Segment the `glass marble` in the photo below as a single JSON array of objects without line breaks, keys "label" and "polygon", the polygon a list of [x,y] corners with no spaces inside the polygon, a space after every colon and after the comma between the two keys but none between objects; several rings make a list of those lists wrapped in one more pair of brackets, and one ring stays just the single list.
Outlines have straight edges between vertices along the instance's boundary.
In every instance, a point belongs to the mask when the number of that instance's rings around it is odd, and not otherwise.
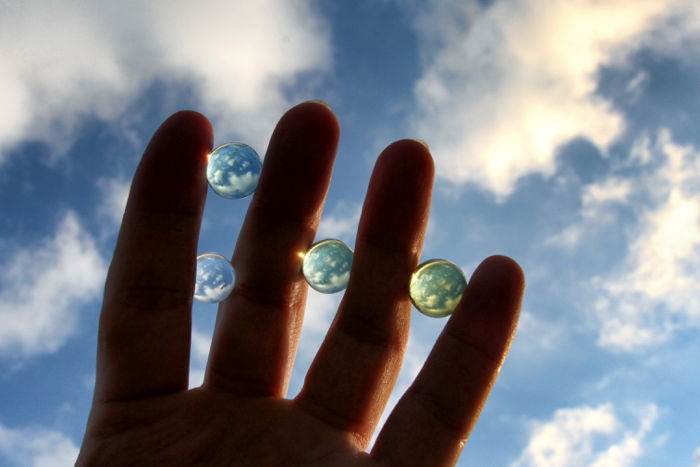
[{"label": "glass marble", "polygon": [[409,291],[410,298],[417,309],[424,314],[431,317],[442,317],[450,315],[454,310],[461,299],[467,285],[465,277],[459,267],[448,261],[440,259],[436,259],[421,263],[411,276]]},{"label": "glass marble", "polygon": [[346,244],[341,241],[333,239],[326,239],[313,244],[304,256],[302,268],[303,275],[310,286],[318,292],[330,294],[340,291],[346,288],[349,280],[353,257],[353,252]]},{"label": "glass marble", "polygon": [[212,151],[209,157],[206,174],[209,185],[220,196],[231,199],[239,199],[247,196],[254,192],[257,186],[261,171],[262,164],[258,155],[253,148],[245,144],[235,142],[221,145]]},{"label": "glass marble", "polygon": [[230,262],[224,257],[217,253],[205,253],[197,256],[196,279],[194,298],[199,301],[206,303],[217,303],[222,301],[228,297],[232,290],[235,276],[233,268]]}]

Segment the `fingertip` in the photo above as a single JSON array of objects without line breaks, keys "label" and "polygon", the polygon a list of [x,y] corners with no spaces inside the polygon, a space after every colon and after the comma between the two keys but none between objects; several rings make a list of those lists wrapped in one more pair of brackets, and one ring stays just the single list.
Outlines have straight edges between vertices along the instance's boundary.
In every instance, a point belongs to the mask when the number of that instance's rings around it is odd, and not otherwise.
[{"label": "fingertip", "polygon": [[194,110],[187,109],[183,109],[175,112],[171,116],[166,119],[166,122],[176,122],[190,125],[191,126],[195,126],[199,125],[211,131],[212,126],[210,122],[206,116],[199,112]]},{"label": "fingertip", "polygon": [[473,273],[460,303],[450,319],[452,333],[482,349],[483,353],[491,356],[494,361],[500,362],[504,358],[517,326],[524,290],[524,274],[516,261],[506,256],[494,255],[483,260]]},{"label": "fingertip", "polygon": [[322,100],[318,99],[313,99],[315,100],[309,100],[304,102],[303,104],[316,104],[321,105],[332,111],[332,109],[328,103]]},{"label": "fingertip", "polygon": [[429,152],[423,144],[415,140],[403,139],[392,143],[384,149],[376,161],[366,196],[358,231],[356,244],[368,241],[375,245],[381,245],[399,251],[411,251],[419,253],[428,219],[434,172],[434,165]]},{"label": "fingertip", "polygon": [[204,175],[213,140],[213,132],[212,125],[206,117],[195,111],[184,110],[175,113],[165,120],[154,134],[145,151],[137,169],[131,189],[129,205],[140,209],[160,211],[166,210],[168,205],[175,204],[184,213],[199,213],[206,195],[206,181]]},{"label": "fingertip", "polygon": [[[501,255],[492,255],[483,260],[471,276],[463,302],[468,306],[469,302],[487,304],[486,308],[490,308],[494,314],[493,318],[511,321],[513,328],[517,323],[517,318],[519,314],[523,297],[525,284],[525,276],[519,264],[510,257]],[[474,309],[485,308],[478,306]]]},{"label": "fingertip", "polygon": [[[291,209],[306,216],[310,214],[306,207],[315,205],[319,210],[328,189],[339,138],[340,128],[337,119],[329,107],[314,101],[308,101],[297,105],[288,110],[279,120],[272,135],[263,163],[263,168],[259,184],[252,201],[253,206],[273,205],[287,213]],[[291,200],[295,200],[296,207],[289,206]],[[317,217],[319,212],[313,212],[312,217]]]},{"label": "fingertip", "polygon": [[198,112],[190,110],[182,110],[173,114],[162,123],[153,136],[144,154],[142,164],[158,164],[163,170],[167,160],[178,159],[185,161],[184,166],[189,167],[193,161],[200,167],[205,165],[212,148],[213,140],[213,128],[209,120],[203,115]]},{"label": "fingertip", "polygon": [[298,104],[291,108],[284,114],[280,120],[279,127],[286,128],[288,123],[293,122],[295,129],[313,128],[317,133],[331,136],[330,140],[335,140],[340,132],[340,125],[337,118],[329,105],[323,101],[317,100],[310,100]]},{"label": "fingertip", "polygon": [[475,278],[482,279],[482,277],[497,281],[502,284],[507,285],[509,290],[511,290],[522,293],[525,287],[525,275],[520,265],[513,259],[507,256],[501,255],[492,255],[483,260],[474,272],[472,276],[473,281]]},{"label": "fingertip", "polygon": [[196,111],[190,110],[181,110],[173,114],[165,120],[157,132],[158,136],[162,132],[172,133],[176,134],[181,138],[192,140],[197,144],[207,146],[211,148],[213,140],[213,126],[206,116]]},{"label": "fingertip", "polygon": [[430,152],[430,147],[428,143],[424,140],[416,138],[413,138],[413,141],[415,141],[421,144]]},{"label": "fingertip", "polygon": [[408,172],[422,174],[426,178],[432,180],[434,173],[434,163],[428,145],[422,141],[414,139],[403,139],[394,142],[387,146],[377,160],[376,167],[380,172],[390,167],[393,172],[400,168],[400,172]]}]

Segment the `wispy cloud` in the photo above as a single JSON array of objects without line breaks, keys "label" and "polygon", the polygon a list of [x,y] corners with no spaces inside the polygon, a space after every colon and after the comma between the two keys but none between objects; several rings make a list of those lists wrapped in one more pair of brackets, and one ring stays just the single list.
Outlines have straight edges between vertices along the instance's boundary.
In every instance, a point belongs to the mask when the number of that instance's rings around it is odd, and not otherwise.
[{"label": "wispy cloud", "polygon": [[697,182],[697,175],[700,171],[700,151],[691,146],[682,146],[673,141],[669,131],[662,129],[653,145],[639,145],[635,158],[656,165],[650,175],[639,180],[638,187],[651,201],[649,206],[641,209],[638,226],[630,238],[628,251],[621,267],[607,276],[596,278],[595,285],[603,292],[595,304],[595,311],[601,323],[599,342],[602,346],[617,350],[634,350],[665,341],[677,328],[700,324],[700,279],[697,273],[700,268],[700,187]]},{"label": "wispy cloud", "polygon": [[52,238],[45,239],[42,243],[18,249],[0,269],[0,320],[3,324],[0,328],[0,356],[19,359],[38,354],[54,352],[75,332],[81,308],[84,304],[96,298],[103,284],[106,271],[105,261],[100,255],[90,234],[81,226],[75,213],[69,211],[64,217]]},{"label": "wispy cloud", "polygon": [[361,213],[361,205],[355,203],[351,204],[341,201],[335,205],[330,213],[324,213],[318,228],[316,238],[318,240],[329,238],[333,238],[341,240],[351,245],[353,242]]},{"label": "wispy cloud", "polygon": [[189,387],[191,388],[200,386],[204,380],[204,375],[208,358],[212,340],[211,335],[205,334],[196,327],[194,325],[192,329],[191,344],[190,373],[189,380]]},{"label": "wispy cloud", "polygon": [[511,351],[511,358],[522,358],[530,360],[534,354],[547,354],[552,355],[552,352],[562,347],[567,334],[567,327],[560,323],[540,317],[535,313],[525,310],[521,312],[518,326],[518,330]]},{"label": "wispy cloud", "polygon": [[36,1],[5,5],[0,21],[0,125],[0,164],[6,157],[8,148],[27,139],[47,142],[61,150],[66,148],[84,116],[113,119],[123,113],[149,86],[175,84],[189,87],[207,112],[219,123],[220,137],[234,129],[262,150],[274,122],[290,101],[288,90],[302,75],[326,70],[331,62],[329,31],[311,1],[266,0],[254,2],[228,2],[209,0],[195,3],[183,0],[142,2],[130,1],[117,2],[101,1],[86,3],[72,0],[64,2]]},{"label": "wispy cloud", "polygon": [[9,428],[0,423],[0,454],[3,459],[3,465],[13,466],[50,467],[64,467],[74,464],[78,454],[78,449],[69,438],[59,432],[39,427],[17,428]]},{"label": "wispy cloud", "polygon": [[102,178],[97,181],[97,185],[101,192],[103,197],[97,209],[97,214],[108,223],[107,231],[111,233],[120,226],[126,205],[130,187],[130,182],[122,177],[114,178]]},{"label": "wispy cloud", "polygon": [[[554,174],[557,148],[576,137],[587,138],[604,153],[625,129],[625,120],[609,101],[597,93],[599,70],[604,66],[624,66],[630,54],[644,47],[652,47],[661,53],[683,54],[683,45],[698,37],[700,23],[687,18],[697,17],[698,7],[681,0],[548,1],[527,0],[497,1],[482,7],[475,1],[460,2],[445,0],[430,3],[419,16],[418,31],[422,39],[425,68],[415,87],[417,105],[413,122],[418,135],[430,141],[438,175],[456,184],[475,183],[502,198],[511,193],[520,178],[531,173]],[[630,83],[631,90],[643,86],[643,80],[636,76]]]},{"label": "wispy cloud", "polygon": [[586,406],[572,408],[565,408],[557,410],[551,420],[544,422],[535,422],[532,427],[528,443],[518,459],[512,463],[510,467],[563,467],[575,465],[588,465],[596,467],[624,467],[629,466],[644,453],[644,440],[651,431],[658,417],[659,408],[652,403],[640,409],[637,415],[637,427],[631,427],[625,424],[617,414],[612,404],[605,404],[594,407]]},{"label": "wispy cloud", "polygon": [[398,402],[411,385],[422,368],[431,349],[431,345],[418,337],[416,333],[412,333],[409,337],[400,372],[395,385],[393,389],[378,423],[378,427],[372,435],[371,444],[373,445],[377,438],[383,426]]},{"label": "wispy cloud", "polygon": [[581,198],[580,220],[568,226],[562,231],[547,239],[547,243],[572,248],[578,246],[582,240],[594,233],[615,222],[618,218],[616,209],[627,204],[633,191],[633,184],[631,180],[613,176],[591,184],[584,187]]},{"label": "wispy cloud", "polygon": [[326,294],[320,293],[309,287],[307,297],[306,305],[299,344],[290,385],[290,392],[301,388],[307,372],[321,345],[332,322],[342,297],[344,293]]},{"label": "wispy cloud", "polygon": [[343,293],[329,294],[324,294],[308,288],[307,301],[302,329],[301,351],[310,356],[313,356],[330,326],[332,322],[343,295]]}]

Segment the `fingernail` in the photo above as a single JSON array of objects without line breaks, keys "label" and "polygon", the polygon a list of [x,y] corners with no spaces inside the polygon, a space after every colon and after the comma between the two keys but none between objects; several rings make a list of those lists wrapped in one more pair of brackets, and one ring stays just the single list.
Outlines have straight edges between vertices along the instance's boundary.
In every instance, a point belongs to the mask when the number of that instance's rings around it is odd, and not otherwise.
[{"label": "fingernail", "polygon": [[324,106],[330,110],[332,110],[329,104],[322,100],[321,100],[315,99],[317,100],[309,100],[305,102],[308,103],[314,103],[319,104]]},{"label": "fingernail", "polygon": [[412,138],[412,140],[423,145],[430,153],[430,148],[427,142],[423,140],[415,138]]}]

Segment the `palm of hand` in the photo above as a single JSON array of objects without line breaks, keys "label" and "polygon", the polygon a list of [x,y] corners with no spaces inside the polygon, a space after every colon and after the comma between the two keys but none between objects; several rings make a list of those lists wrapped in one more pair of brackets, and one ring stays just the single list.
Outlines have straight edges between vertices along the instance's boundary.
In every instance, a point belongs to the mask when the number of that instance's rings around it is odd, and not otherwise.
[{"label": "palm of hand", "polygon": [[358,449],[346,433],[329,426],[298,408],[293,401],[274,398],[249,398],[197,388],[183,393],[135,402],[117,403],[95,408],[93,423],[102,426],[101,441],[93,445],[94,452],[83,453],[97,465],[164,465],[255,466],[299,465],[368,466],[376,464],[369,456]]},{"label": "palm of hand", "polygon": [[329,180],[338,139],[338,123],[329,109],[317,103],[304,103],[290,110],[280,121],[271,140],[259,186],[252,201],[232,259],[238,277],[232,295],[220,305],[203,387],[187,390],[195,251],[206,190],[203,172],[211,145],[211,128],[202,116],[189,112],[178,113],[161,126],[146,151],[135,176],[106,286],[100,328],[95,399],[77,465],[307,465],[449,465],[455,462],[492,386],[514,333],[523,287],[522,271],[506,257],[489,257],[474,273],[462,301],[444,329],[424,367],[390,415],[370,453],[365,452],[399,372],[409,332],[410,306],[406,291],[409,277],[417,262],[428,216],[433,168],[427,146],[407,139],[388,146],[376,163],[361,216],[350,283],[334,321],[306,377],[302,391],[292,400],[284,399],[303,319],[306,288],[299,271],[299,256],[313,241]]}]

